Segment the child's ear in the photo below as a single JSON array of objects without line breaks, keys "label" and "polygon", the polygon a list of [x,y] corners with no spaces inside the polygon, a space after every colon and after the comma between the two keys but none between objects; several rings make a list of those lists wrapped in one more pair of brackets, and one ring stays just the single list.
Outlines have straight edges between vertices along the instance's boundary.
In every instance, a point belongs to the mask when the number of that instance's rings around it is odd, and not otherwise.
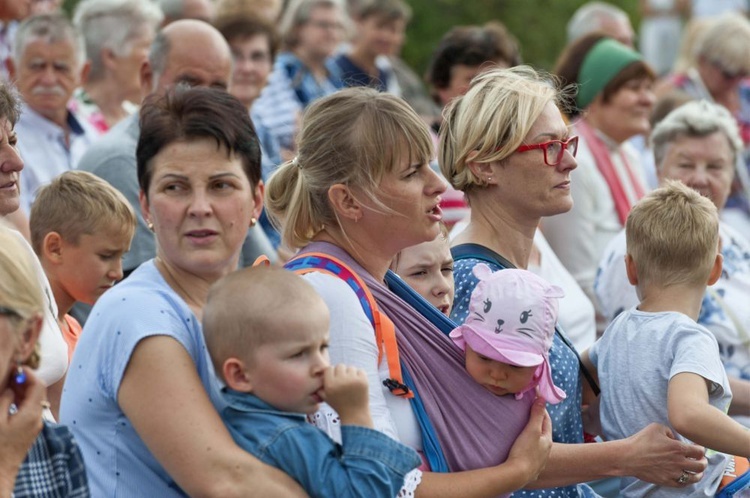
[{"label": "child's ear", "polygon": [[638,281],[637,270],[635,262],[629,254],[624,257],[625,261],[626,269],[628,280],[631,285],[638,285]]},{"label": "child's ear", "polygon": [[252,392],[254,387],[246,368],[245,363],[236,358],[229,358],[224,362],[222,372],[224,380],[228,387],[236,391],[248,393]]},{"label": "child's ear", "polygon": [[723,254],[717,254],[707,282],[708,286],[714,285],[718,281],[721,276],[723,267]]},{"label": "child's ear", "polygon": [[44,238],[42,244],[40,257],[41,257],[53,263],[58,264],[62,261],[64,245],[64,241],[58,232],[50,231]]}]

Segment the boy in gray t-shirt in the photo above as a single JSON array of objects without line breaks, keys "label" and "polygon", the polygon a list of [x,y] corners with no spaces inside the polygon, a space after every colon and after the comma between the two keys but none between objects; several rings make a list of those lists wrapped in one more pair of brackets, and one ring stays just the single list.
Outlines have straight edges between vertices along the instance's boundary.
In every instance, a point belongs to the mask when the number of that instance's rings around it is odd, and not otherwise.
[{"label": "boy in gray t-shirt", "polygon": [[654,421],[671,427],[677,438],[706,446],[708,465],[702,480],[692,485],[687,471],[674,478],[679,487],[673,488],[660,487],[632,478],[622,478],[620,496],[681,497],[714,496],[731,478],[722,483],[724,474],[745,463],[750,455],[750,431],[726,415],[731,399],[731,393],[714,336],[696,322],[706,287],[716,282],[722,271],[722,257],[719,252],[718,213],[711,201],[678,182],[668,182],[666,186],[650,193],[633,208],[626,222],[627,252],[625,261],[629,282],[635,286],[641,303],[637,307],[620,314],[606,330],[603,337],[581,356],[584,364],[598,372],[601,387],[600,416],[602,435],[606,439],[621,439],[633,435]]}]

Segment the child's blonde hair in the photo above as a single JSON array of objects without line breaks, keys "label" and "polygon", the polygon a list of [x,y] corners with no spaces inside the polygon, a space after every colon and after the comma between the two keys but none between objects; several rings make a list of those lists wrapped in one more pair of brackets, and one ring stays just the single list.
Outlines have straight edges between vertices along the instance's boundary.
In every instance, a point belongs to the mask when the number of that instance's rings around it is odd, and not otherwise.
[{"label": "child's blonde hair", "polygon": [[212,286],[209,292],[203,312],[203,331],[207,348],[217,374],[221,376],[224,362],[229,358],[239,358],[252,364],[254,351],[262,345],[284,336],[284,319],[291,313],[305,313],[313,306],[325,304],[314,288],[301,277],[292,272],[278,268],[264,266],[245,268],[227,275]]},{"label": "child's blonde hair", "polygon": [[400,98],[365,87],[359,87],[342,90],[314,102],[306,111],[299,137],[298,156],[282,165],[267,183],[265,204],[274,223],[281,228],[282,239],[289,248],[305,247],[324,227],[341,230],[339,221],[329,202],[328,193],[332,185],[341,184],[355,190],[352,195],[361,193],[384,212],[389,212],[388,208],[378,200],[377,193],[381,179],[405,158],[414,163],[426,164],[432,156],[432,142],[426,125],[411,107]]},{"label": "child's blonde hair", "polygon": [[710,274],[718,251],[719,229],[719,219],[716,207],[710,200],[678,181],[667,181],[663,187],[653,191],[634,206],[626,222],[627,252],[635,263],[639,281],[657,284],[662,287],[680,284],[705,284]]},{"label": "child's blonde hair", "polygon": [[82,171],[68,171],[58,176],[49,184],[41,188],[32,206],[30,216],[31,243],[36,253],[42,255],[42,246],[47,233],[56,232],[66,241],[73,244],[78,244],[81,235],[92,235],[98,232],[118,230],[132,238],[136,224],[136,216],[132,207],[121,193],[105,181],[90,173]]},{"label": "child's blonde hair", "polygon": [[[447,226],[443,221],[439,221],[438,223],[440,230],[440,232],[436,238],[441,240],[445,242],[449,247],[450,243],[450,234],[449,230]],[[398,252],[391,262],[389,268],[393,271],[397,273],[399,263],[401,255],[403,250]]]}]

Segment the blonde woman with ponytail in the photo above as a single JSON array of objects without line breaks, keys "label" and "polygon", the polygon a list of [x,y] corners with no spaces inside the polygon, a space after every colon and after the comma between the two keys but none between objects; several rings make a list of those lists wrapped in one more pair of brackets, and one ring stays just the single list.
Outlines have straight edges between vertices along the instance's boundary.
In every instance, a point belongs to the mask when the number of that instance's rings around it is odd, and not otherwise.
[{"label": "blonde woman with ponytail", "polygon": [[[330,362],[352,365],[367,371],[370,388],[370,407],[375,428],[424,454],[426,465],[408,474],[400,496],[502,497],[534,480],[545,464],[551,444],[550,422],[542,403],[530,396],[519,402],[496,397],[474,382],[464,371],[462,355],[436,326],[391,292],[384,282],[392,259],[406,247],[434,239],[440,231],[440,197],[447,185],[428,165],[433,153],[429,131],[416,113],[401,99],[366,88],[349,88],[314,102],[305,114],[298,142],[298,156],[282,165],[266,186],[266,205],[287,246],[299,250],[302,258],[316,254],[343,263],[371,292],[379,312],[387,317],[374,327],[351,285],[337,276],[314,271],[304,275],[325,300],[331,312]],[[440,462],[426,447],[420,423],[402,383],[391,391],[383,382],[394,387],[394,373],[410,376],[418,393],[437,439],[447,468],[442,472],[428,472],[426,467]],[[314,421],[335,439],[340,437],[336,415],[324,405]],[[376,338],[384,321],[394,323],[397,348],[381,350]],[[404,366],[399,373],[389,362]]]}]

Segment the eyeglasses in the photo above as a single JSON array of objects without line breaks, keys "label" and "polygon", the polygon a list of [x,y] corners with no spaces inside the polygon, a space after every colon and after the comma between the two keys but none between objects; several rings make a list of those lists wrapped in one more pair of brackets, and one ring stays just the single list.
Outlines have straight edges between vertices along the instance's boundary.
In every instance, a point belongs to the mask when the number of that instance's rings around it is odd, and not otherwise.
[{"label": "eyeglasses", "polygon": [[552,140],[547,142],[536,144],[522,145],[515,151],[521,153],[532,150],[541,149],[544,151],[544,163],[550,166],[558,166],[562,160],[565,150],[568,150],[573,157],[576,156],[578,145],[578,136],[572,136],[567,141],[557,140]]},{"label": "eyeglasses", "polygon": [[317,20],[308,21],[308,24],[316,28],[323,30],[328,30],[341,31],[345,28],[343,24],[338,22],[332,22]]},{"label": "eyeglasses", "polygon": [[742,69],[733,71],[729,69],[722,63],[718,61],[712,61],[712,63],[719,71],[724,79],[729,80],[733,80],[738,78],[742,79],[748,76],[748,73]]},{"label": "eyeglasses", "polygon": [[23,318],[21,314],[17,311],[11,308],[6,307],[0,305],[0,316],[6,316],[13,319],[21,319]]}]

